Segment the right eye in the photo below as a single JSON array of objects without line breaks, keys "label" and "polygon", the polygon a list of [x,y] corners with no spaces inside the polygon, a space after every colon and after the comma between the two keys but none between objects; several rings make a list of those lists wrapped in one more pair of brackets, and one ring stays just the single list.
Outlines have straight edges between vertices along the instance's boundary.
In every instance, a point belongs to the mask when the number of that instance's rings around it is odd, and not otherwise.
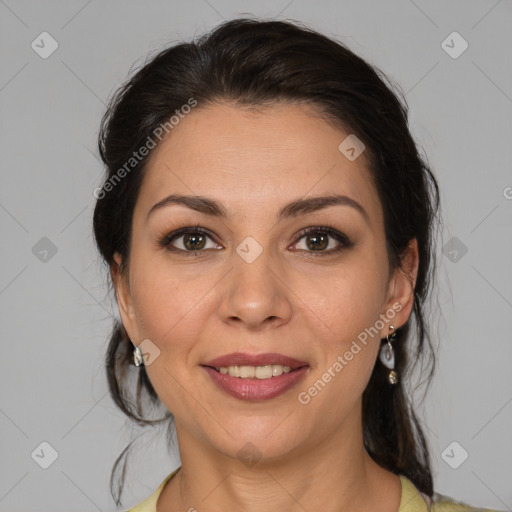
[{"label": "right eye", "polygon": [[[202,252],[207,249],[222,249],[213,239],[211,234],[203,228],[195,227],[185,227],[172,232],[166,235],[160,240],[159,244],[164,247],[173,252],[193,253]],[[211,244],[208,248],[208,240],[210,240]]]}]

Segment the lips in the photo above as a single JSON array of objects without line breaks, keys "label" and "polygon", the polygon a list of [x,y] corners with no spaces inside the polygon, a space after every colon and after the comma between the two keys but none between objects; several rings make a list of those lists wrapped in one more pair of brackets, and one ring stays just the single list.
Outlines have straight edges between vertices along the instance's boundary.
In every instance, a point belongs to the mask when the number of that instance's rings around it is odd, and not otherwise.
[{"label": "lips", "polygon": [[309,366],[307,362],[302,361],[277,353],[267,353],[254,355],[237,352],[235,353],[227,354],[206,362],[201,365],[202,366],[216,368],[234,366],[257,366],[276,365],[289,366],[293,371],[305,366]]},{"label": "lips", "polygon": [[[241,353],[231,353],[211,360],[201,365],[216,386],[225,393],[237,399],[248,401],[260,401],[275,398],[289,391],[305,378],[309,370],[309,363],[276,353],[269,353],[253,355]],[[283,369],[288,366],[287,372],[277,372],[277,376],[264,376],[262,381],[257,375],[256,378],[242,378],[227,374],[225,369],[243,370],[244,367],[265,367],[269,365]],[[219,371],[223,367],[224,373]]]}]

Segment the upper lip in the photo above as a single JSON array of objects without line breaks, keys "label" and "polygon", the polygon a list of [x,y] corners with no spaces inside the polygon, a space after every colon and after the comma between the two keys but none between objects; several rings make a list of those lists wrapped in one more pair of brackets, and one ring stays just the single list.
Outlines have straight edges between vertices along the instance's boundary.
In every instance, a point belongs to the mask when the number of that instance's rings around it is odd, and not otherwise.
[{"label": "upper lip", "polygon": [[305,366],[309,366],[307,362],[301,361],[291,357],[276,353],[265,353],[252,355],[245,353],[237,352],[235,353],[227,354],[214,359],[202,364],[202,366],[208,366],[216,368],[234,366],[254,366],[277,365],[288,366],[295,369]]}]

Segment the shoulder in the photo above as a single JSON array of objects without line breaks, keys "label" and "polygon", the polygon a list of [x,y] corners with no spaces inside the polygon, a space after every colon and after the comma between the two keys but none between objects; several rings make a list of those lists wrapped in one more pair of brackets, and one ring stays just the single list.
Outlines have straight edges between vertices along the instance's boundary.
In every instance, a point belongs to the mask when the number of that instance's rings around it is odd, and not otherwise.
[{"label": "shoulder", "polygon": [[445,495],[435,492],[432,499],[422,493],[416,488],[412,482],[403,475],[399,475],[402,485],[402,494],[400,506],[400,512],[501,512],[493,509],[474,507],[464,502],[455,500]]},{"label": "shoulder", "polygon": [[146,499],[142,502],[135,506],[127,510],[126,512],[156,512],[156,505],[159,497],[166,483],[177,473],[180,468],[178,468],[167,476],[153,494]]},{"label": "shoulder", "polygon": [[457,501],[447,496],[435,493],[431,510],[431,512],[500,512],[492,509],[475,507],[461,501]]}]

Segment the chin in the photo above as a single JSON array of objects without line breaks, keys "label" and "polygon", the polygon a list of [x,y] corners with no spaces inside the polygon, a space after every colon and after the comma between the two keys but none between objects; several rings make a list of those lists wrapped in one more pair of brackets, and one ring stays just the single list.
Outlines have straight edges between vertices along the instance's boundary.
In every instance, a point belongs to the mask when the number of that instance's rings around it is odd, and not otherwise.
[{"label": "chin", "polygon": [[[282,458],[296,449],[301,442],[297,432],[300,428],[290,430],[291,424],[286,424],[290,419],[283,420],[287,415],[277,418],[258,419],[256,424],[247,420],[237,423],[231,422],[225,426],[229,434],[222,430],[222,439],[211,439],[211,443],[219,451],[229,457],[237,459],[249,467],[258,463],[267,462],[271,463]],[[300,429],[301,437],[307,438],[303,429]]]}]

